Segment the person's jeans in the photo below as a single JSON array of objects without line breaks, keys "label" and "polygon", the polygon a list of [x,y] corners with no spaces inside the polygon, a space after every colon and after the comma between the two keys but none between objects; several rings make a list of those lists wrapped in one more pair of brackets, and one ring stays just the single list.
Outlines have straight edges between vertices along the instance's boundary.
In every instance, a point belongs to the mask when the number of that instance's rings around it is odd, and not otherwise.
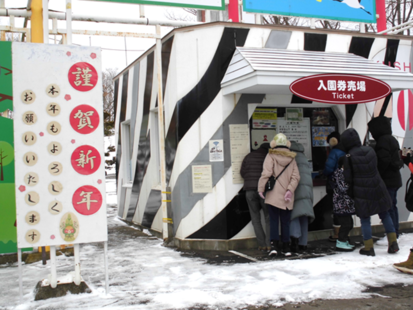
[{"label": "person's jeans", "polygon": [[397,237],[399,237],[399,217],[397,205],[397,192],[399,188],[387,188],[387,190],[392,200],[392,207],[388,211],[393,222],[394,227],[396,232]]},{"label": "person's jeans", "polygon": [[290,241],[290,226],[291,210],[286,210],[280,209],[274,206],[267,204],[268,209],[270,217],[270,239],[273,240],[279,241],[280,237],[279,236],[279,222],[281,222],[281,228],[282,242],[286,243]]},{"label": "person's jeans", "polygon": [[306,216],[301,216],[291,220],[290,225],[290,236],[299,239],[299,245],[306,246],[308,241],[308,217]]},{"label": "person's jeans", "polygon": [[[258,244],[261,247],[270,247],[270,236],[269,238],[270,230],[270,220],[267,207],[264,201],[258,194],[257,190],[247,190],[246,193],[246,198],[248,205],[251,217],[252,224],[254,229]],[[265,224],[265,233],[262,226],[261,215],[260,210],[263,209]]]},{"label": "person's jeans", "polygon": [[[384,227],[387,234],[390,233],[394,232],[395,234],[395,229],[393,223],[393,222],[388,211],[383,212],[379,213],[379,216],[382,222]],[[367,240],[372,239],[372,231],[371,226],[370,217],[365,217],[367,218],[360,218],[361,223],[361,227],[363,236],[363,240]]]},{"label": "person's jeans", "polygon": [[350,215],[344,215],[340,216],[337,216],[338,220],[340,224],[340,228],[338,236],[338,240],[342,242],[347,242],[348,240],[348,236],[354,225],[352,216]]}]

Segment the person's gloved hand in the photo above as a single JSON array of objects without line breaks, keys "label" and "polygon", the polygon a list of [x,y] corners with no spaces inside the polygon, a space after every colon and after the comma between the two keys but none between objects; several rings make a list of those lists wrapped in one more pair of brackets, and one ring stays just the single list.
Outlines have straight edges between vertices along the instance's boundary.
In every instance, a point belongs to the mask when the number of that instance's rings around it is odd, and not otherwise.
[{"label": "person's gloved hand", "polygon": [[292,198],[292,192],[289,190],[288,189],[284,197],[285,201],[290,202]]},{"label": "person's gloved hand", "polygon": [[258,193],[261,198],[264,199],[265,199],[265,195],[264,197],[263,192],[260,192]]}]

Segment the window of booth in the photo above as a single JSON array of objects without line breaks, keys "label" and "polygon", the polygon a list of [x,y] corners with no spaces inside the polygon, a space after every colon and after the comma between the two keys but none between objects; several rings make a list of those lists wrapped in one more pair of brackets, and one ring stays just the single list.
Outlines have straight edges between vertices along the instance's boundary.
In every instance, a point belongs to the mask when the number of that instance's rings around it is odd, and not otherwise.
[{"label": "window of booth", "polygon": [[274,135],[280,132],[285,133],[289,140],[294,140],[304,145],[306,155],[312,165],[312,169],[314,176],[324,169],[325,163],[330,150],[326,139],[329,134],[334,131],[338,131],[338,119],[331,108],[305,108],[273,107],[256,107],[251,119],[250,124],[251,150],[257,149],[262,143],[269,142],[273,139]]}]

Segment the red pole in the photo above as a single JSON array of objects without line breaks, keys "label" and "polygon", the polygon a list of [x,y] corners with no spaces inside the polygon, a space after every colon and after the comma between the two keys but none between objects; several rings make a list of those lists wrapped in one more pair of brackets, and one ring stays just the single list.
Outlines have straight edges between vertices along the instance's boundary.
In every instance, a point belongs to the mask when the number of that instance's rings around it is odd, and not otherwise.
[{"label": "red pole", "polygon": [[231,21],[234,22],[239,22],[239,17],[238,4],[238,0],[230,0],[229,2],[228,9],[228,13],[229,19],[233,20]]},{"label": "red pole", "polygon": [[387,29],[387,24],[386,13],[385,0],[376,0],[376,12],[379,16],[377,19],[377,31],[379,32],[383,31]]}]

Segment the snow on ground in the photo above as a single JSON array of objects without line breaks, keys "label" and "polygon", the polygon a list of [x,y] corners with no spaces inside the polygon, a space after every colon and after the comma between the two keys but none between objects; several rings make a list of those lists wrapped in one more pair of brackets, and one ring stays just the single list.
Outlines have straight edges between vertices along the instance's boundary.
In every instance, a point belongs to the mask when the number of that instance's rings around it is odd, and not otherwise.
[{"label": "snow on ground", "polygon": [[[110,290],[109,295],[105,295],[103,256],[103,247],[99,244],[85,244],[81,246],[82,276],[93,292],[89,294],[73,295],[41,301],[34,301],[33,289],[38,281],[50,274],[49,265],[43,266],[40,262],[23,266],[24,283],[24,293],[23,302],[19,305],[19,288],[17,264],[11,266],[0,266],[0,309],[137,309],[153,310],[182,309],[199,306],[211,309],[241,309],[249,305],[281,305],[288,302],[305,302],[320,298],[325,299],[347,299],[371,296],[361,292],[368,286],[379,286],[398,283],[413,284],[413,277],[399,272],[391,267],[393,263],[405,260],[413,243],[413,234],[402,235],[400,239],[400,254],[388,255],[386,246],[375,246],[376,257],[360,256],[358,252],[346,253],[305,260],[271,261],[254,263],[226,265],[211,265],[200,259],[183,257],[175,250],[163,247],[161,241],[153,237],[146,238],[125,236],[117,232],[109,235],[109,274]],[[108,220],[109,227],[126,225],[116,218],[116,203],[115,180],[110,178],[107,182]],[[73,257],[57,257],[58,275],[62,276],[75,269]]]}]

